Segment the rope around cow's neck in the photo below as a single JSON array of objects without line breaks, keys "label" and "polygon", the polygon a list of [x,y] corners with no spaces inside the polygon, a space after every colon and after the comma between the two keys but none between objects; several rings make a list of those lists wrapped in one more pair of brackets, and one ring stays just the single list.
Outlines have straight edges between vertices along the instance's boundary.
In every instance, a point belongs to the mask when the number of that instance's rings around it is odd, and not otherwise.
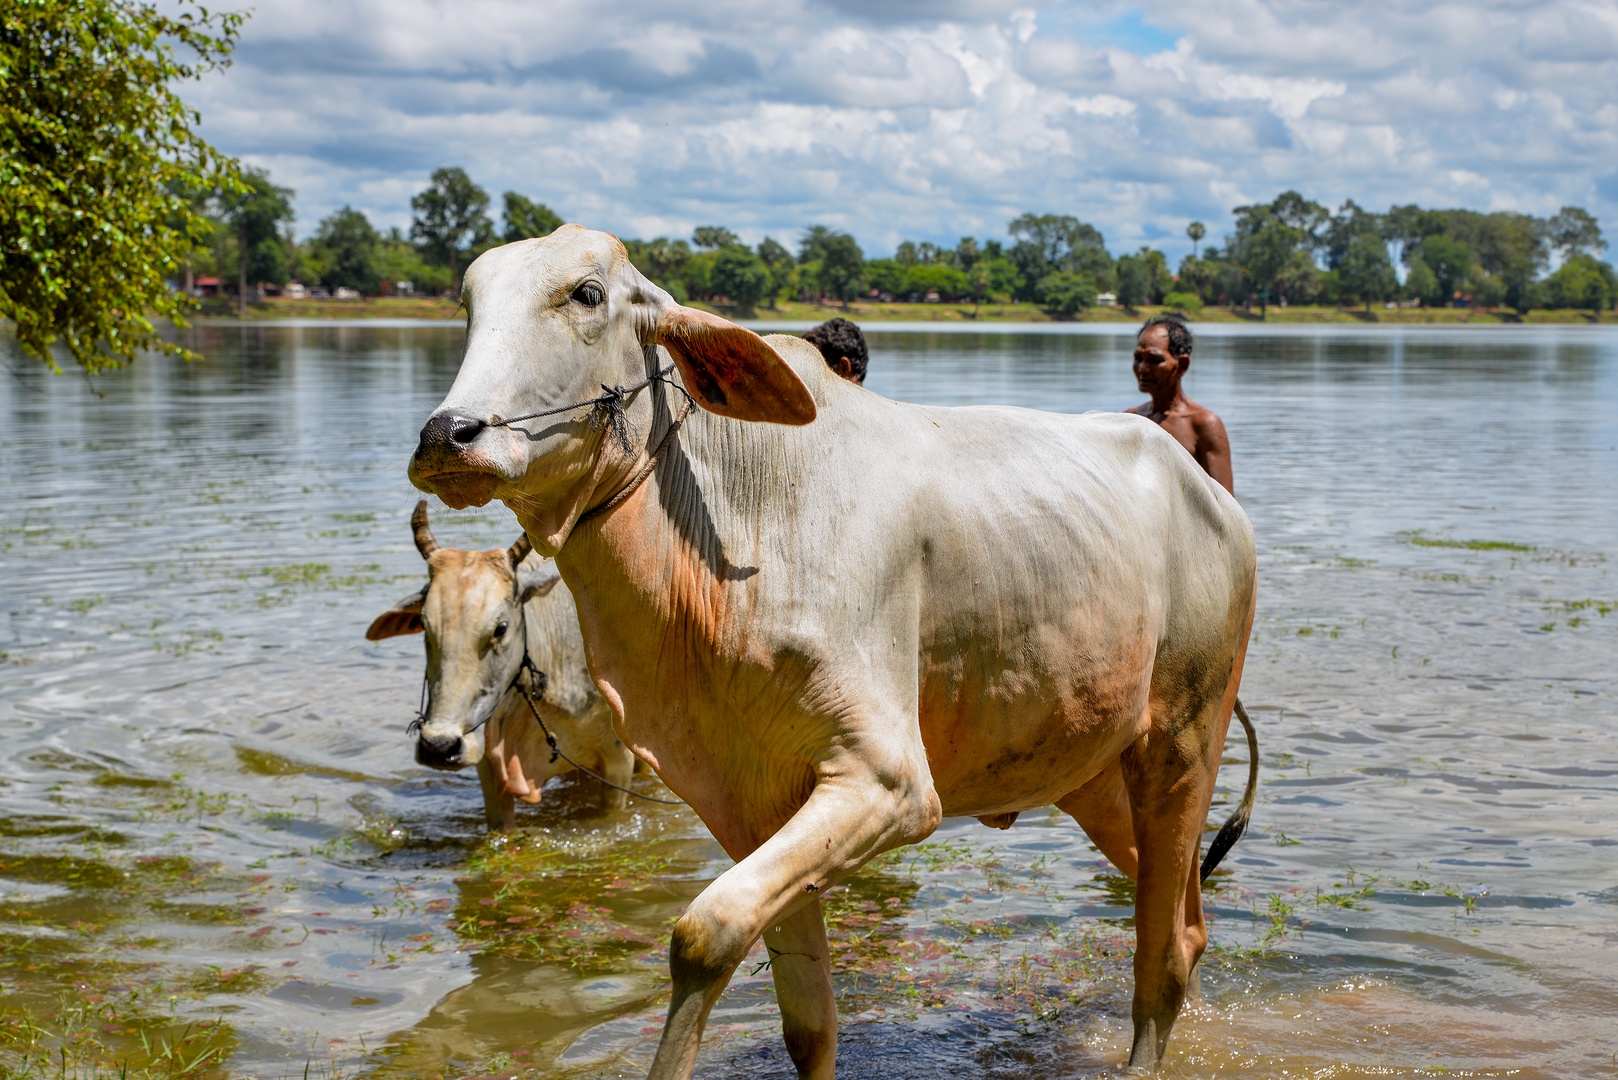
[{"label": "rope around cow's neck", "polygon": [[[638,793],[625,786],[614,783],[586,768],[561,751],[555,737],[548,729],[534,703],[535,699],[542,696],[548,683],[548,677],[534,665],[525,647],[522,663],[511,685],[518,689],[535,720],[539,725],[552,752],[549,762],[553,763],[559,758],[608,787],[645,801],[667,805],[684,805],[682,800],[667,800]],[[524,670],[531,671],[530,688],[525,690],[517,684]]]},{"label": "rope around cow's neck", "polygon": [[[621,791],[637,799],[667,805],[685,805],[683,801],[662,799],[642,794],[608,780],[586,768],[564,753],[535,706],[534,701],[543,696],[548,686],[548,676],[535,665],[527,648],[526,641],[522,661],[506,689],[506,694],[516,688],[539,726],[552,753],[549,762],[553,763],[559,758],[608,787]],[[417,734],[427,721],[425,711],[429,693],[427,675],[424,671],[421,699],[415,720],[408,725],[406,731],[407,736]],[[485,726],[493,716],[495,710],[491,710],[489,714],[463,732],[463,737]],[[528,688],[522,688],[520,681],[525,671],[531,673]]]}]

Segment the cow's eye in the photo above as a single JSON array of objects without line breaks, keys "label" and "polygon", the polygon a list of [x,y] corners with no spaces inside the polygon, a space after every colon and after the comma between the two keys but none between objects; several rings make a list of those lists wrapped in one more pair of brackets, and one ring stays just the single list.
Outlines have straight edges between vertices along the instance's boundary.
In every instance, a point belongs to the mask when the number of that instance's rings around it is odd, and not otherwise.
[{"label": "cow's eye", "polygon": [[578,286],[572,293],[572,298],[587,307],[596,307],[605,302],[605,295],[601,286],[593,281],[586,281]]},{"label": "cow's eye", "polygon": [[505,620],[501,620],[495,627],[493,631],[493,637],[497,640],[502,639],[506,634],[509,628],[509,623]]}]

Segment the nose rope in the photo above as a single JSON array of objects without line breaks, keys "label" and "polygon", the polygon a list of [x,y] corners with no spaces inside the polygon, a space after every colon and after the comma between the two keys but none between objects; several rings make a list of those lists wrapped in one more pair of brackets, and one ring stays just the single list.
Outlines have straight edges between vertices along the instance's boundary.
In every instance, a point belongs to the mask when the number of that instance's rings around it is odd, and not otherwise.
[{"label": "nose rope", "polygon": [[668,377],[676,368],[672,364],[649,375],[640,382],[628,387],[621,386],[609,387],[602,383],[603,395],[570,404],[489,423],[488,427],[505,427],[518,422],[550,416],[586,407],[601,409],[605,414],[604,423],[623,452],[630,453],[633,449],[629,441],[624,407],[627,400],[654,382],[660,382],[685,394],[689,406],[691,395],[678,383]]}]

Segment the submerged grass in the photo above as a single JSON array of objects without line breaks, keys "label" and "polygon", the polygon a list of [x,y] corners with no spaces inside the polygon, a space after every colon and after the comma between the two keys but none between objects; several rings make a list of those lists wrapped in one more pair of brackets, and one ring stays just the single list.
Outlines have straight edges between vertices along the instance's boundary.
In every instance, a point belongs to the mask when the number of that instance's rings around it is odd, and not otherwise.
[{"label": "submerged grass", "polygon": [[226,1075],[225,1065],[237,1047],[233,1031],[221,1020],[185,1023],[172,1017],[154,1016],[134,1006],[135,996],[91,996],[78,1000],[63,996],[57,1008],[39,1011],[16,1005],[0,1006],[0,1080],[178,1080]]},{"label": "submerged grass", "polygon": [[1467,539],[1463,540],[1429,537],[1419,530],[1399,533],[1400,542],[1414,546],[1433,548],[1453,548],[1477,551],[1492,551],[1499,550],[1525,553],[1539,551],[1537,546],[1508,541],[1477,539]]}]

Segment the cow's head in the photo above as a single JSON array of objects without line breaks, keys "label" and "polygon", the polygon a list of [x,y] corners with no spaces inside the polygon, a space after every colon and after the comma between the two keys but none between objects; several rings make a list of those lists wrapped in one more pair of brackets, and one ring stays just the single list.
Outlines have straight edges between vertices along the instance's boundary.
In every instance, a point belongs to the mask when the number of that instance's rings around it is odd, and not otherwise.
[{"label": "cow's head", "polygon": [[469,316],[463,365],[446,399],[426,422],[410,467],[411,482],[457,508],[502,498],[514,509],[540,551],[555,555],[580,514],[604,499],[632,473],[654,428],[680,407],[657,384],[638,394],[626,411],[635,442],[627,452],[611,439],[588,407],[498,427],[499,421],[585,401],[601,394],[603,386],[633,386],[673,358],[686,388],[701,408],[733,419],[806,425],[816,417],[813,399],[795,372],[757,335],[716,316],[677,304],[636,270],[616,237],[568,225],[547,236],[488,250],[467,269],[462,294]]},{"label": "cow's head", "polygon": [[531,547],[524,536],[508,549],[470,551],[441,548],[427,525],[426,501],[421,500],[412,517],[416,546],[428,563],[429,581],[420,591],[404,599],[375,619],[365,634],[369,641],[425,631],[427,662],[427,701],[425,718],[419,728],[416,755],[419,763],[442,769],[457,769],[477,763],[485,754],[482,729],[518,675],[525,652],[524,603],[550,591],[559,580],[553,565],[523,566]]}]

